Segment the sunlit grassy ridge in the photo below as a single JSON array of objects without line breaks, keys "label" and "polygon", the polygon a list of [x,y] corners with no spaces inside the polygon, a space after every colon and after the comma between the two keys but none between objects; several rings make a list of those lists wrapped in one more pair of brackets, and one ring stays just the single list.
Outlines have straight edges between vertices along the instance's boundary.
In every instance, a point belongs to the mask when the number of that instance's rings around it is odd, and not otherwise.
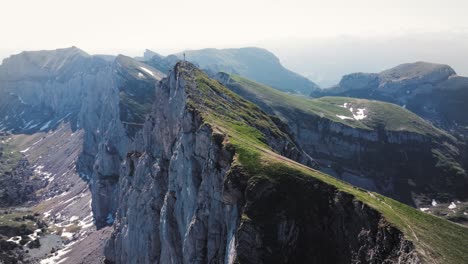
[{"label": "sunlit grassy ridge", "polygon": [[[342,124],[352,127],[371,130],[381,127],[391,131],[404,131],[433,136],[448,136],[446,133],[436,128],[415,114],[399,106],[393,104],[377,101],[343,97],[325,97],[314,99],[287,94],[267,86],[236,75],[230,75],[231,81],[239,84],[238,88],[257,97],[273,109],[278,109],[282,108],[287,110],[304,112],[304,113],[323,117]],[[360,108],[365,108],[367,117],[361,120],[347,119],[343,119],[337,116],[353,117],[349,109],[342,107],[346,103],[350,105],[355,109]],[[281,116],[282,112],[276,113]]]},{"label": "sunlit grassy ridge", "polygon": [[[244,168],[248,173],[251,181],[258,177],[267,177],[273,181],[290,177],[312,177],[352,195],[357,199],[380,212],[388,221],[402,231],[409,240],[413,241],[421,257],[427,262],[446,263],[464,263],[468,258],[468,229],[440,218],[424,213],[386,197],[360,189],[337,179],[290,160],[272,151],[267,145],[265,134],[268,130],[276,136],[287,138],[285,134],[280,131],[271,119],[256,106],[235,94],[197,69],[191,69],[190,74],[186,76],[190,82],[194,82],[197,87],[186,87],[190,106],[201,114],[205,121],[216,130],[220,130],[228,136],[230,145],[234,146],[236,153],[236,163]],[[290,99],[302,101],[304,99],[294,97]],[[179,71],[184,71],[184,67],[179,67]]]}]

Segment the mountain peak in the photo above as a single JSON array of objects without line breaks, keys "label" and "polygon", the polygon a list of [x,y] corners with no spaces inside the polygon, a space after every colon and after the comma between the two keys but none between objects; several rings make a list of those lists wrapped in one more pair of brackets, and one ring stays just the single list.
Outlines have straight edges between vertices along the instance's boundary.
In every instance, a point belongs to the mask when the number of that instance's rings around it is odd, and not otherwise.
[{"label": "mountain peak", "polygon": [[449,65],[432,63],[420,61],[412,63],[404,63],[390,69],[382,71],[379,75],[382,79],[395,81],[399,81],[411,79],[427,79],[432,82],[436,81],[440,81],[448,79],[451,75],[456,75],[456,72]]},{"label": "mountain peak", "polygon": [[91,56],[82,50],[74,46],[73,47],[52,50],[24,51],[18,54],[10,56],[9,58],[4,59],[2,65],[0,65],[0,78],[5,79],[15,79],[25,77],[45,77],[54,75],[65,70],[69,66],[80,60],[91,58]]}]

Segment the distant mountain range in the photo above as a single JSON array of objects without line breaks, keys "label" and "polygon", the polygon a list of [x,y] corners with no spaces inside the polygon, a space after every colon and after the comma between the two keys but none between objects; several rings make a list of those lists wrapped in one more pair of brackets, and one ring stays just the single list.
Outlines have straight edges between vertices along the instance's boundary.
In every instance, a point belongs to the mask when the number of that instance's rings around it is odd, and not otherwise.
[{"label": "distant mountain range", "polygon": [[253,48],[227,49],[212,49],[190,50],[165,57],[151,51],[147,50],[144,55],[144,60],[149,64],[161,71],[166,72],[172,68],[178,60],[182,60],[185,53],[186,60],[192,62],[212,76],[220,71],[240,75],[275,88],[281,91],[306,95],[319,90],[319,86],[304,77],[285,68],[274,54],[264,49],[251,47]]}]

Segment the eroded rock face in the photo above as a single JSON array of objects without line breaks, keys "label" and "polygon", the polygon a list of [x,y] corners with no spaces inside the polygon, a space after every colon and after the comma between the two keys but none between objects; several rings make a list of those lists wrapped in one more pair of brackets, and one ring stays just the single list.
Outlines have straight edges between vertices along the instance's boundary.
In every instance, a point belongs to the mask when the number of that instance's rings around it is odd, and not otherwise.
[{"label": "eroded rock face", "polygon": [[121,168],[119,203],[113,234],[106,248],[106,260],[111,263],[299,263],[315,261],[319,263],[357,263],[361,262],[382,263],[418,263],[418,258],[411,243],[405,240],[400,232],[386,223],[377,212],[324,184],[311,179],[283,177],[284,185],[261,180],[249,180],[249,176],[240,166],[233,166],[234,150],[224,144],[225,136],[204,122],[197,110],[188,106],[188,90],[197,88],[191,77],[183,74],[190,71],[191,64],[183,63],[178,65],[171,75],[160,83],[156,90],[156,99],[153,111],[145,124],[143,131],[136,136],[132,151],[128,152]]},{"label": "eroded rock face", "polygon": [[125,158],[129,146],[134,139],[136,132],[142,129],[145,115],[150,111],[154,98],[154,86],[164,75],[151,67],[124,56],[119,56],[111,61],[89,55],[77,48],[71,48],[46,51],[24,52],[6,59],[0,67],[0,130],[10,131],[15,134],[22,133],[31,134],[58,130],[62,123],[68,123],[73,131],[83,131],[82,151],[76,163],[78,171],[83,179],[89,182],[93,196],[93,207],[96,224],[99,228],[112,223],[117,207],[118,183],[120,164]]},{"label": "eroded rock face", "polygon": [[185,81],[178,78],[176,73],[159,85],[156,94],[155,109],[145,125],[143,136],[135,145],[135,151],[128,153],[123,166],[120,184],[119,206],[114,233],[109,243],[106,254],[108,259],[117,263],[139,262],[144,263],[223,263],[227,246],[237,226],[239,216],[236,201],[224,204],[222,191],[225,176],[229,170],[233,155],[231,151],[224,149],[221,143],[213,138],[211,127],[204,125],[197,113],[187,109]]},{"label": "eroded rock face", "polygon": [[243,217],[236,236],[236,259],[240,263],[416,263],[420,261],[411,242],[405,240],[401,232],[387,223],[380,214],[349,195],[341,192],[316,180],[290,177],[292,178],[279,178],[274,182],[264,178],[257,178],[246,190],[246,204]]}]

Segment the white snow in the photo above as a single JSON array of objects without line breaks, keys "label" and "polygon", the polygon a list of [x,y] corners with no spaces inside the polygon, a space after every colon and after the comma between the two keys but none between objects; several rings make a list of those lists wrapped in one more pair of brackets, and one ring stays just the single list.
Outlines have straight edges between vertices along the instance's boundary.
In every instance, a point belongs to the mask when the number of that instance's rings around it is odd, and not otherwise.
[{"label": "white snow", "polygon": [[92,227],[94,224],[93,219],[93,215],[91,211],[90,214],[84,218],[84,219],[80,221],[78,225],[82,227],[82,229],[86,229]]},{"label": "white snow", "polygon": [[62,233],[62,237],[66,237],[67,239],[71,239],[73,237],[74,233],[70,232],[66,232],[66,229],[64,229],[64,231]]},{"label": "white snow", "polygon": [[22,237],[20,236],[14,236],[16,237],[12,237],[6,241],[11,242],[13,242],[19,245],[21,240],[22,240]]},{"label": "white snow", "polygon": [[52,209],[48,211],[43,213],[44,214],[44,218],[48,218],[50,216]]},{"label": "white snow", "polygon": [[437,206],[438,203],[433,199],[431,204],[433,205],[431,206]]},{"label": "white snow", "polygon": [[52,121],[48,121],[47,123],[43,125],[40,129],[40,131],[42,131],[48,128],[51,122]]},{"label": "white snow", "polygon": [[54,178],[55,177],[51,177],[52,175],[53,174],[45,171],[43,171],[41,170],[45,167],[41,165],[39,165],[34,169],[34,173],[38,174],[40,176],[45,176],[43,177],[46,181],[47,179],[50,183]]},{"label": "white snow", "polygon": [[145,78],[144,74],[143,74],[140,72],[138,72],[138,77],[143,79],[144,78]]},{"label": "white snow", "polygon": [[144,71],[154,77],[155,77],[155,76],[152,71],[144,67],[140,67],[140,69]]},{"label": "white snow", "polygon": [[[367,109],[363,108],[358,108],[356,114],[353,113],[353,115],[354,119],[358,120],[362,120],[366,118],[368,116],[363,112]],[[352,109],[351,107],[350,111]]]},{"label": "white snow", "polygon": [[30,147],[27,148],[23,150],[19,152],[24,153],[28,151],[29,151]]},{"label": "white snow", "polygon": [[349,117],[341,115],[335,115],[338,117],[343,120],[350,119],[348,120],[353,120],[353,118],[351,117]]},{"label": "white snow", "polygon": [[69,252],[71,248],[77,241],[75,241],[73,242],[68,244],[63,248],[57,251],[56,254],[48,258],[41,260],[40,264],[56,264],[64,262],[67,258],[61,259],[63,256]]},{"label": "white snow", "polygon": [[450,202],[452,203],[448,206],[449,209],[453,209],[457,207],[455,203],[454,202]]},{"label": "white snow", "polygon": [[36,229],[33,234],[31,234],[30,233],[29,238],[33,241],[39,238],[39,235],[38,234],[42,232],[41,229]]},{"label": "white snow", "polygon": [[340,107],[345,108],[349,110],[353,116],[353,118],[341,115],[335,115],[338,117],[344,120],[346,119],[355,120],[362,120],[366,118],[368,116],[364,113],[366,112],[366,108],[357,108],[357,110],[352,107],[349,103],[345,103],[341,106],[340,104]]},{"label": "white snow", "polygon": [[429,210],[429,208],[418,208],[423,212],[425,212]]}]

